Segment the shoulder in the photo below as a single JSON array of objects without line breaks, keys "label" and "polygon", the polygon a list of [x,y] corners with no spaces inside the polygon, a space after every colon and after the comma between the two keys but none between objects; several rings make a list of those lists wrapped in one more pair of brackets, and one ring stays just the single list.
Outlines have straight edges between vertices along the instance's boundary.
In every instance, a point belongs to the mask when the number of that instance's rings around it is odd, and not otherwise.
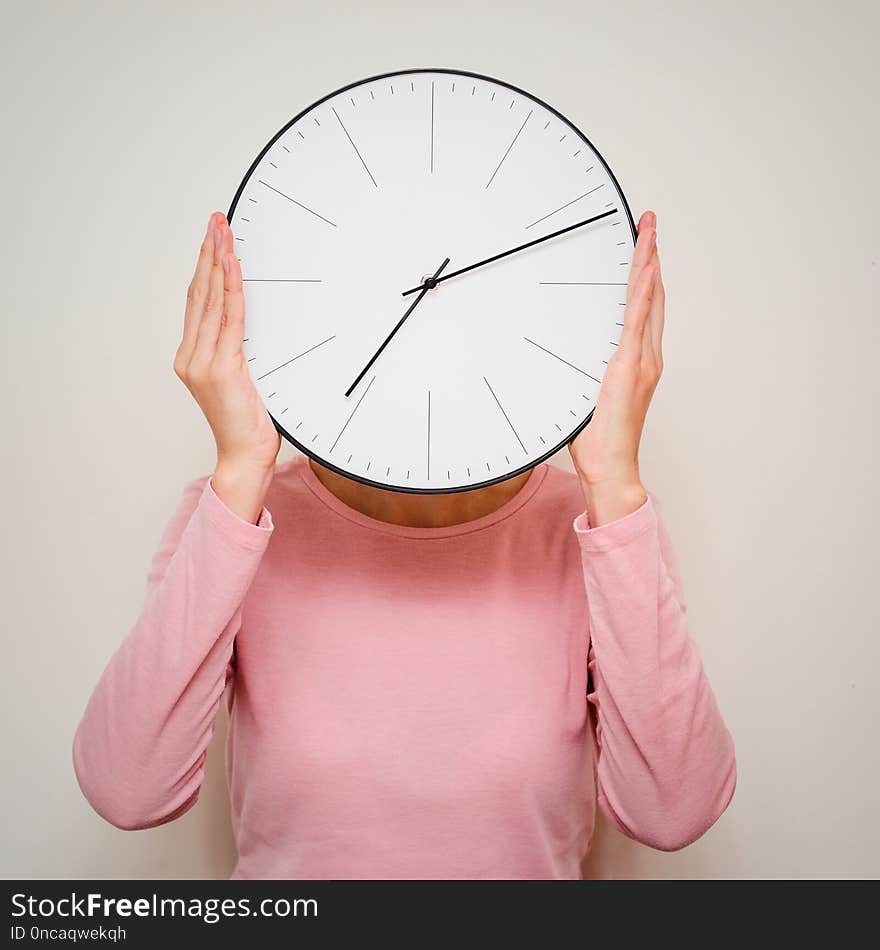
[{"label": "shoulder", "polygon": [[284,533],[292,532],[301,534],[308,528],[320,525],[326,522],[329,510],[320,488],[316,486],[317,479],[309,466],[308,456],[298,453],[287,460],[276,465],[274,476],[266,495],[265,504],[272,514],[277,526],[281,526]]},{"label": "shoulder", "polygon": [[575,474],[548,461],[545,465],[546,471],[543,481],[536,497],[539,507],[551,510],[557,519],[570,517],[571,521],[584,510],[584,498],[579,480]]},{"label": "shoulder", "polygon": [[298,503],[305,497],[311,497],[306,481],[303,477],[303,471],[308,465],[308,460],[306,456],[298,454],[283,462],[276,465],[275,472],[267,494],[266,505],[270,508],[289,504],[291,500]]},{"label": "shoulder", "polygon": [[540,464],[533,475],[541,479],[538,487],[520,511],[519,524],[533,540],[542,537],[554,545],[561,543],[568,544],[574,539],[573,524],[576,518],[584,509],[584,500],[578,477],[571,472],[550,462]]},{"label": "shoulder", "polygon": [[273,481],[277,481],[286,487],[295,485],[302,482],[301,475],[302,470],[308,463],[307,457],[301,454],[296,454],[289,459],[276,465]]}]

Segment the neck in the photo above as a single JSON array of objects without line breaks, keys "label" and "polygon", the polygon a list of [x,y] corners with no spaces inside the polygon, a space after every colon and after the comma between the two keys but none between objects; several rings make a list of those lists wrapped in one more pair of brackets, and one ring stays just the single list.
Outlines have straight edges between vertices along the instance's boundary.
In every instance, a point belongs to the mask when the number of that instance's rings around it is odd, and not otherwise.
[{"label": "neck", "polygon": [[491,486],[463,492],[422,495],[390,491],[363,484],[336,473],[309,458],[308,463],[315,475],[325,487],[345,504],[363,514],[386,523],[411,527],[446,527],[471,521],[492,513],[516,495],[531,475],[531,470]]}]

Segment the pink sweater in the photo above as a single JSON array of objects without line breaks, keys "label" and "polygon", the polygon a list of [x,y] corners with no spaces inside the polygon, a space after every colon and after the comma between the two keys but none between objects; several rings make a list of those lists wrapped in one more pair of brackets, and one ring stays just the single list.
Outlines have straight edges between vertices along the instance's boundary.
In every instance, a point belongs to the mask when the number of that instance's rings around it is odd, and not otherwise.
[{"label": "pink sweater", "polygon": [[517,495],[490,515],[450,528],[413,528],[386,524],[350,509],[323,486],[301,456],[278,466],[257,524],[240,519],[215,495],[208,475],[190,481],[153,557],[142,613],[105,668],[86,708],[73,742],[73,767],[86,798],[103,818],[125,830],[167,823],[192,807],[198,798],[217,709],[224,695],[230,715],[226,763],[238,860],[231,878],[580,878],[580,862],[591,845],[597,803],[611,822],[625,834],[656,849],[678,850],[703,835],[729,804],[737,781],[734,748],[689,631],[674,555],[654,496],[625,518],[590,530],[577,477],[548,464],[538,465]]}]

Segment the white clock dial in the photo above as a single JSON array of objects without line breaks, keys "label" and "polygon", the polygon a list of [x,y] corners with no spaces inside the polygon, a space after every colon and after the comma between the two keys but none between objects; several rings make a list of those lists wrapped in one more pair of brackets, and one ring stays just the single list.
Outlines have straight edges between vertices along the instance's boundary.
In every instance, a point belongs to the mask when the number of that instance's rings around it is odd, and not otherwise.
[{"label": "white clock dial", "polygon": [[[619,340],[636,231],[630,211],[612,171],[585,136],[555,110],[525,92],[493,79],[456,71],[427,69],[394,73],[356,83],[317,102],[284,127],[260,153],[239,188],[228,215],[245,282],[246,328],[243,345],[252,379],[280,433],[305,453],[345,475],[388,489],[423,492],[463,491],[510,477],[543,460],[570,440],[589,420],[608,361]],[[445,263],[435,286],[424,285]]]}]

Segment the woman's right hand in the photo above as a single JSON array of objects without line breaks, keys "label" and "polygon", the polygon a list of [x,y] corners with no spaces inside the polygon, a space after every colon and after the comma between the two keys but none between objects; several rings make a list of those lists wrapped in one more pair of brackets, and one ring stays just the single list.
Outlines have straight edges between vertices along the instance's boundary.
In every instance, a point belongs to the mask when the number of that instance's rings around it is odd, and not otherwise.
[{"label": "woman's right hand", "polygon": [[235,500],[234,509],[251,521],[259,513],[260,487],[264,494],[273,473],[281,439],[250,377],[242,346],[244,327],[244,299],[240,264],[233,250],[233,234],[223,214],[216,212],[211,215],[194,274],[187,293],[183,335],[174,360],[174,371],[192,393],[210,425],[217,447],[217,467],[213,480],[215,490],[221,482],[228,487],[228,499]]}]

